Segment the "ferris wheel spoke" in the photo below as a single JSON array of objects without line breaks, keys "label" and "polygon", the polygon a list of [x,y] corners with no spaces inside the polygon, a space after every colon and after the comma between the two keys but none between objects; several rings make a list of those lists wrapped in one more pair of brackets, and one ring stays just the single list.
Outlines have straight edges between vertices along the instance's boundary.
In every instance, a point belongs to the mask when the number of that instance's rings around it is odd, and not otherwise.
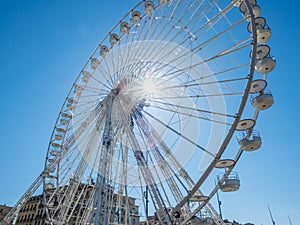
[{"label": "ferris wheel spoke", "polygon": [[[205,63],[207,63],[215,60],[219,58],[224,57],[227,55],[231,54],[240,50],[243,48],[249,47],[251,45],[249,44],[246,45],[238,48],[232,49],[232,47],[230,47],[227,49],[221,52],[216,55],[206,59],[198,63],[190,65],[186,67],[182,68],[181,67],[178,74],[177,71],[175,71],[169,72],[164,74],[163,77],[169,77],[169,76],[174,74],[175,72],[175,77],[181,75],[181,72],[189,71],[190,69],[199,67]],[[163,67],[167,66],[165,64],[164,66],[156,70],[159,70],[157,71],[153,71],[156,72],[161,71]],[[180,63],[183,63],[184,61],[185,60],[181,60]],[[171,76],[170,78],[172,79],[175,78]]]},{"label": "ferris wheel spoke", "polygon": [[157,133],[153,127],[154,126],[148,125],[152,127],[151,128],[153,134],[153,138],[155,139],[157,143],[160,143],[160,145],[165,154],[169,157],[169,160],[171,160],[172,166],[170,166],[170,168],[175,167],[176,170],[178,170],[180,175],[185,181],[188,185],[189,187],[186,187],[186,186],[176,174],[174,172],[175,176],[184,188],[187,193],[189,189],[190,188],[191,188],[194,183],[192,179],[184,169],[183,165],[179,162],[181,161],[175,157],[171,150],[167,145]]},{"label": "ferris wheel spoke", "polygon": [[[72,172],[72,176],[71,178],[73,181],[73,185],[71,186],[66,187],[65,194],[67,196],[74,196],[75,198],[75,193],[85,172],[88,166],[88,164],[85,159],[85,158],[89,157],[89,156],[91,153],[90,149],[96,144],[96,140],[98,139],[92,138],[88,141],[86,148],[88,150],[83,152],[85,153],[79,158],[80,161],[77,168]],[[67,204],[71,204],[72,201],[68,202],[64,202],[63,204],[66,208],[67,211],[70,206],[70,205]],[[62,215],[64,215],[62,214],[67,212],[65,211],[61,211]],[[91,136],[94,137],[95,137],[96,134],[95,134]]]},{"label": "ferris wheel spoke", "polygon": [[[229,11],[233,9],[233,5],[231,4],[230,4],[218,13],[211,18],[207,17],[207,14],[203,12],[205,18],[207,22],[201,26],[196,30],[195,30],[194,34],[199,36],[197,37],[201,37],[200,33],[201,34],[203,34],[203,33],[208,31],[213,28],[213,26],[217,24]],[[218,3],[214,2],[214,6],[217,6],[217,4]],[[199,32],[202,31],[202,33]]]},{"label": "ferris wheel spoke", "polygon": [[[225,33],[230,29],[234,28],[235,26],[239,24],[238,22],[236,25],[234,25],[223,32],[224,33]],[[209,42],[216,39],[216,37],[213,38],[207,41],[206,45],[210,43]],[[198,49],[201,49],[204,47],[201,48],[201,46],[198,46]],[[221,33],[218,37],[222,36],[222,35]],[[184,41],[180,43],[179,44],[179,45],[183,43]],[[170,53],[166,54],[166,57],[168,54]],[[171,52],[174,51],[173,49]],[[195,48],[194,49],[195,51]]]},{"label": "ferris wheel spoke", "polygon": [[164,105],[169,106],[173,108],[176,108],[178,111],[178,109],[182,109],[190,111],[194,111],[207,114],[211,115],[212,114],[220,116],[235,118],[237,117],[234,115],[226,114],[218,112],[216,112],[205,110],[200,109],[196,108],[187,107],[182,105],[173,104],[166,102],[159,101],[155,100],[153,100],[153,102]]},{"label": "ferris wheel spoke", "polygon": [[[146,49],[138,48],[138,50],[136,50],[136,48],[140,40],[141,41],[146,40],[146,37],[149,30],[148,31],[149,25],[147,29],[146,26],[147,28],[147,20],[146,20],[140,30],[139,28],[139,33],[134,33],[133,38],[135,40],[131,40],[131,49],[134,49],[134,51],[127,51],[127,57],[122,57],[122,60],[124,59],[127,60],[126,59],[130,60],[132,58],[139,58],[140,55],[147,54],[147,52],[150,50]],[[128,69],[122,72],[126,72],[134,70],[132,68],[133,65],[132,65],[127,68]],[[141,35],[143,34],[144,29],[146,29],[145,34],[145,35],[142,39]],[[122,61],[123,62],[122,63],[126,65],[128,61]],[[150,21],[153,19],[153,17],[149,17]],[[152,22],[148,22],[150,23]]]},{"label": "ferris wheel spoke", "polygon": [[226,83],[229,83],[241,81],[245,81],[249,79],[250,78],[244,77],[240,77],[242,78],[237,78],[224,80],[220,80],[216,81],[208,82],[195,83],[189,84],[178,85],[169,87],[170,88],[187,87],[199,86],[203,86],[206,85],[206,86],[210,85]]},{"label": "ferris wheel spoke", "polygon": [[[144,54],[149,50],[142,49],[136,50],[136,49],[140,40],[141,41],[144,39],[142,39],[138,36],[142,34],[135,32],[132,38],[133,40],[130,41],[131,45],[130,46],[131,48],[127,51],[125,56],[121,57],[121,65],[128,65],[128,61],[132,59],[133,58],[140,58],[138,57],[142,54]],[[126,68],[121,68],[123,69],[119,72],[123,74],[129,73],[135,69],[133,69],[134,65],[133,63]],[[139,31],[140,30],[142,33],[145,28],[145,22]],[[120,68],[121,66],[117,67]],[[119,52],[119,47],[118,50]]]},{"label": "ferris wheel spoke", "polygon": [[[162,221],[170,221],[171,220],[168,213],[166,212],[166,208],[163,197],[161,195],[153,177],[153,175],[149,169],[147,161],[145,159],[140,146],[134,134],[130,128],[128,124],[125,124],[127,135],[128,133],[129,140],[134,150],[133,150],[139,167],[138,168],[140,171],[146,183],[149,187],[150,197],[151,195],[152,201],[156,203],[155,204],[159,212],[158,218]],[[126,120],[126,118],[123,112],[123,116]]]},{"label": "ferris wheel spoke", "polygon": [[[66,165],[62,164],[61,163],[61,168],[65,168],[67,172],[68,169],[69,171],[70,166],[67,166],[75,164],[76,160],[81,157],[81,153],[77,151],[76,151],[78,147],[76,146],[80,145],[82,146],[87,145],[83,143],[85,142],[85,143],[89,142],[87,141],[92,139],[90,138],[95,138],[95,135],[93,135],[88,138],[87,139],[87,135],[89,135],[89,133],[84,135],[83,137],[78,136],[83,134],[82,131],[79,134],[78,130],[81,130],[82,125],[86,130],[86,125],[84,124],[79,124],[81,125],[79,129],[74,133],[77,139],[77,145],[73,147],[73,150],[70,149],[72,147],[70,146],[65,146],[66,149],[69,149],[69,153],[67,156],[63,157],[61,157],[62,162],[65,162],[66,164]],[[77,155],[72,156],[73,160],[73,161],[68,160],[64,160],[65,158],[69,158],[70,156],[73,152]],[[63,179],[60,180],[63,181]],[[61,172],[63,172],[62,170]],[[73,136],[72,137],[73,139]]]},{"label": "ferris wheel spoke", "polygon": [[[177,179],[178,179],[179,183],[183,186],[187,194],[190,190],[186,187],[173,170],[172,168],[166,161],[159,152],[160,151],[154,151],[156,156],[160,156],[155,160],[158,162],[163,162],[164,165],[161,164],[160,168],[161,167],[165,175],[165,177],[170,177],[166,180],[167,182],[169,187],[174,195],[176,202],[179,202],[183,197],[182,193],[178,187],[178,186],[173,178],[170,174],[167,174],[167,171],[171,171],[171,174],[174,174]],[[163,140],[161,140],[155,131],[155,130],[149,123],[145,121],[145,118],[143,118],[144,122],[148,125],[147,129],[151,128],[151,133],[154,134],[150,136],[157,140],[158,140],[159,145],[163,147],[162,148],[171,160],[171,162],[179,168],[184,173],[183,177],[185,181],[189,186],[191,188],[194,183],[193,181],[183,169],[182,170],[183,167],[179,162],[173,155],[167,146],[165,145]],[[153,149],[157,150],[157,146]],[[202,195],[203,195],[199,190],[198,192]],[[185,209],[189,211],[189,207]],[[149,135],[145,135],[149,138],[150,138]],[[153,143],[153,140],[148,140]],[[170,169],[171,170],[166,170],[166,168]],[[209,206],[209,209],[211,209],[211,206]],[[144,127],[146,126],[141,126]],[[147,133],[149,132],[144,132]]]},{"label": "ferris wheel spoke", "polygon": [[102,82],[97,78],[96,77],[95,73],[91,78],[90,77],[91,81],[94,81],[102,87],[102,89],[99,87],[95,87],[96,83],[95,85],[94,83],[92,88],[90,84],[87,84],[87,87],[91,88],[93,91],[93,89],[96,90],[100,90],[105,93],[109,93],[108,89],[109,91],[111,88],[111,84],[107,84],[106,82]]},{"label": "ferris wheel spoke", "polygon": [[[80,112],[84,114],[83,115],[85,114],[83,113],[90,112],[94,109],[94,104],[96,100],[97,99],[94,99],[92,100],[81,102],[80,103],[76,105],[76,109],[74,109],[78,111],[76,112]],[[96,97],[94,96],[89,96],[92,97]],[[88,108],[83,108],[86,107]]]},{"label": "ferris wheel spoke", "polygon": [[[170,23],[173,18],[176,20],[175,23],[172,24],[172,28],[177,28],[186,30],[184,29],[187,29],[180,26],[182,25],[180,25],[183,18],[186,16],[187,12],[187,11],[182,10],[179,16],[175,17],[169,16],[169,21]],[[187,33],[184,37],[180,43],[181,44],[190,37],[190,32],[187,32]],[[192,18],[186,27],[187,27],[194,22],[196,17]],[[181,32],[179,30],[176,35],[172,38],[169,40],[174,41],[177,35],[180,35]],[[166,37],[161,38],[159,36],[155,38],[160,38],[160,39],[165,40],[169,35],[164,36]],[[204,8],[203,11],[199,12],[199,14],[200,14],[207,10],[210,11],[206,8]],[[200,24],[201,20],[200,18],[197,22],[198,24],[194,26],[198,26]],[[199,8],[202,4],[200,2]],[[185,4],[184,2],[183,4]],[[174,11],[173,12],[174,14]]]},{"label": "ferris wheel spoke", "polygon": [[[208,79],[210,79],[218,76],[225,75],[227,73],[231,72],[235,70],[238,70],[244,67],[249,66],[249,64],[243,64],[236,66],[225,70],[215,71],[211,73],[205,74],[199,74],[199,78],[194,78],[188,81],[184,82],[181,83],[183,84],[196,83],[198,82],[203,83],[203,80]],[[179,70],[178,71],[179,75],[185,71]],[[178,75],[174,76],[175,77]]]},{"label": "ferris wheel spoke", "polygon": [[[93,197],[93,187],[90,185],[83,185],[83,187],[81,193],[80,198],[78,198],[75,210],[70,214],[69,218],[71,219],[71,216],[75,214],[76,218],[76,224],[80,224],[87,223],[88,221],[88,217],[90,210],[89,210]],[[85,201],[80,200],[82,199],[85,199]],[[83,213],[86,212],[88,213]]]},{"label": "ferris wheel spoke", "polygon": [[[224,57],[240,50],[244,48],[246,48],[250,46],[252,44],[245,43],[247,40],[245,41],[246,40],[242,41],[242,42],[231,46],[215,55],[203,60],[199,63],[194,64],[187,66],[189,67],[180,68],[179,73],[180,75],[180,72],[184,72],[186,70],[188,71],[193,68],[196,68],[201,65],[215,60],[221,57]],[[177,73],[177,71],[172,71],[172,70],[177,67],[173,67],[165,76],[172,75],[173,73]],[[191,51],[196,51],[200,50],[202,51],[205,46],[199,48],[199,46],[192,49],[194,50]],[[178,58],[181,58],[186,57],[187,53],[185,54],[179,55]],[[177,65],[177,66],[184,62],[183,58]],[[215,40],[216,36],[212,39],[210,39],[210,41]],[[238,65],[237,68],[240,67],[242,67],[242,65]],[[246,45],[241,45],[244,44]]]},{"label": "ferris wheel spoke", "polygon": [[112,74],[114,74],[112,70],[115,67],[111,66],[114,65],[114,62],[112,54],[113,51],[110,51],[110,54],[106,55],[105,58],[102,59],[103,66],[101,67],[98,66],[97,68],[97,72],[101,74],[105,79],[108,84],[108,89],[110,89],[114,86],[114,82]]},{"label": "ferris wheel spoke", "polygon": [[[171,193],[173,193],[174,199],[175,201],[179,201],[182,197],[183,196],[178,187],[176,183],[173,178],[173,176],[175,173],[175,171],[171,169],[171,167],[164,158],[158,149],[157,145],[156,147],[152,148],[151,152],[152,151],[156,161],[152,160],[152,164],[158,166],[161,171],[164,178],[168,178],[166,179],[166,183],[168,184],[168,187],[167,188],[171,190]],[[150,143],[151,142],[153,146],[153,140],[150,139],[150,137],[148,137]],[[165,188],[164,191],[166,197],[168,196],[166,193]],[[161,185],[163,185],[163,183],[161,179],[160,180]],[[169,199],[169,203],[170,207],[172,205]]]},{"label": "ferris wheel spoke", "polygon": [[162,181],[162,174],[160,174],[161,169],[159,168],[158,167],[162,166],[156,164],[158,163],[154,157],[153,158],[151,153],[149,156],[150,162],[153,165],[151,169],[152,172],[151,172],[156,179],[157,180],[156,183],[157,192],[162,196],[160,197],[164,200],[164,204],[166,208],[166,209],[170,207],[171,207],[171,203],[169,197],[170,199],[171,195],[167,196],[165,188]]},{"label": "ferris wheel spoke", "polygon": [[164,126],[171,131],[176,134],[183,138],[192,144],[196,147],[209,155],[213,157],[215,157],[215,155],[210,152],[203,147],[191,140],[187,137],[173,128],[171,127],[148,112],[144,111],[145,115],[146,114],[158,122],[162,125]]},{"label": "ferris wheel spoke", "polygon": [[[166,39],[165,38],[161,38],[162,41]],[[177,20],[180,21],[180,19]],[[175,25],[174,24],[174,26],[175,26]],[[179,32],[178,33],[179,35]],[[150,39],[151,39],[151,38],[150,37]],[[172,41],[172,40],[171,39],[171,41]]]},{"label": "ferris wheel spoke", "polygon": [[[110,90],[111,88],[111,84],[107,84],[106,82],[101,81],[95,77],[95,73],[92,77],[91,75],[91,80],[94,81],[101,86],[107,90]],[[93,87],[89,87],[93,89],[94,88],[95,90],[99,90],[101,88]]]},{"label": "ferris wheel spoke", "polygon": [[[80,125],[77,130],[75,130],[73,134],[69,136],[69,137],[65,142],[62,147],[62,151],[63,150],[57,157],[57,159],[63,160],[63,159],[68,157],[75,151],[70,148],[74,147],[72,148],[75,149],[77,148],[77,144],[76,146],[72,146],[75,144],[75,140],[74,136],[76,135],[78,138],[80,134],[81,135],[82,135],[83,129],[83,127],[86,127],[86,122],[90,120],[88,119],[87,121],[81,124]],[[55,163],[56,159],[54,162]]]},{"label": "ferris wheel spoke", "polygon": [[[99,94],[100,91],[104,91],[100,88],[98,87],[92,87],[87,85],[87,86],[84,87],[85,91],[87,91],[92,94]],[[105,93],[107,94],[110,92],[108,91]],[[106,88],[109,90],[109,87]]]},{"label": "ferris wheel spoke", "polygon": [[[232,23],[226,14],[225,13],[224,17],[226,21],[229,25],[232,25]],[[233,41],[234,40],[236,42],[238,42],[234,35],[231,33],[233,32],[229,32],[229,34]],[[217,2],[216,5],[216,6],[220,13],[221,11],[222,13],[222,10],[218,4]]]},{"label": "ferris wheel spoke", "polygon": [[[214,78],[222,75],[223,76],[224,76],[230,72],[235,71],[233,70],[238,70],[244,67],[249,66],[249,64],[243,64],[223,70],[211,72],[203,74],[198,74],[199,78],[195,78],[191,79],[188,81],[182,82],[182,84],[197,83],[197,80],[199,83],[203,83],[203,81],[207,79],[210,80]],[[174,76],[170,76],[170,79],[174,77],[174,78],[178,76],[184,72],[184,70],[179,70],[171,73],[171,75],[174,74]]]},{"label": "ferris wheel spoke", "polygon": [[[180,98],[187,99],[191,99],[196,98],[196,99],[200,98],[217,97],[222,97],[222,98],[226,96],[239,96],[243,94],[243,92],[234,92],[230,93],[216,93],[212,94],[198,95],[181,96]],[[152,97],[153,100],[160,100],[171,99],[169,100],[174,99],[178,99],[178,97],[176,96],[166,96],[162,97]],[[153,107],[155,107],[154,105]]]},{"label": "ferris wheel spoke", "polygon": [[[166,111],[170,112],[175,113],[177,112],[180,116],[181,115],[189,117],[196,118],[202,120],[210,121],[210,122],[222,124],[226,125],[231,126],[232,124],[225,122],[223,118],[223,120],[216,120],[209,117],[211,116],[204,116],[206,115],[200,116],[194,115],[190,113],[188,113],[180,112],[174,109],[174,110],[161,107],[157,106],[152,106],[152,107]],[[188,118],[184,119],[187,120],[188,120]],[[174,122],[177,123],[179,122]],[[172,125],[171,123],[170,125]]]}]

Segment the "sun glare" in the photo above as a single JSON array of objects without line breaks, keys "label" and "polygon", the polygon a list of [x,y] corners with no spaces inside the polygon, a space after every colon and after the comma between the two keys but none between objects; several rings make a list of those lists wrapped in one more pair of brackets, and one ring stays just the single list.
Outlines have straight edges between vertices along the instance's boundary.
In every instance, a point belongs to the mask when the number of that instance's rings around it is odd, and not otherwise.
[{"label": "sun glare", "polygon": [[145,91],[146,95],[150,95],[150,96],[154,94],[157,90],[157,88],[153,79],[152,78],[148,78],[144,80],[143,83],[143,90]]}]

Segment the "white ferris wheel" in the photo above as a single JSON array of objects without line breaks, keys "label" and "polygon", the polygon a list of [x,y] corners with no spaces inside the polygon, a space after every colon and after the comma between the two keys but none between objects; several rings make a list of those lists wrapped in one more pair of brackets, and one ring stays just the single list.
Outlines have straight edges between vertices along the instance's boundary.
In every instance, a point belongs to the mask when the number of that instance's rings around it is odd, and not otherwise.
[{"label": "white ferris wheel", "polygon": [[267,76],[275,67],[276,61],[270,54],[270,48],[267,43],[271,36],[271,31],[262,15],[256,0],[157,0],[150,1],[142,0],[132,9],[111,29],[89,57],[76,78],[59,112],[48,147],[44,170],[20,199],[1,224],[9,224],[16,220],[20,210],[30,197],[40,191],[47,224],[100,224],[198,224],[205,210],[216,224],[225,224],[209,202],[218,190],[227,192],[239,190],[240,185],[239,175],[232,171],[243,152],[258,150],[262,142],[259,134],[254,128],[260,112],[271,107],[274,101],[271,92],[267,90]]}]

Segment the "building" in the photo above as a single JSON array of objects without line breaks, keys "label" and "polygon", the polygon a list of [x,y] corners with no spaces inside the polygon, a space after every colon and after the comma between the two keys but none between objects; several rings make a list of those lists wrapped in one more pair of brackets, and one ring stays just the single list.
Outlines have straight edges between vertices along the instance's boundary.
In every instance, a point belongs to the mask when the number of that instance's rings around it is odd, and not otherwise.
[{"label": "building", "polygon": [[18,216],[16,220],[16,225],[44,225],[45,223],[45,217],[42,202],[42,195],[37,195],[39,196],[32,196],[23,206],[19,212]]},{"label": "building", "polygon": [[[113,187],[106,187],[107,193],[105,194],[107,194],[106,198],[111,199],[109,200],[113,203],[105,206],[103,203],[101,206],[100,219],[99,224],[106,224],[111,225],[118,224],[123,225],[128,224],[135,225],[139,225],[140,219],[139,212],[139,208],[135,203],[136,199],[132,197],[127,198],[124,196],[122,191],[117,192],[116,194]],[[103,192],[102,198],[105,198],[104,194]],[[128,203],[129,207],[125,207]],[[104,220],[106,220],[106,223],[104,223]]]},{"label": "building", "polygon": [[12,208],[12,207],[7,206],[4,204],[5,205],[0,205],[0,221],[4,220],[3,219],[8,213]]},{"label": "building", "polygon": [[[139,225],[139,207],[135,203],[135,198],[130,197],[126,198],[122,194],[118,193],[114,193],[113,189],[109,188],[109,198],[112,199],[112,205],[106,206],[106,215],[108,215],[106,220],[108,225],[111,224],[116,224],[116,219],[118,222],[118,224],[126,224],[126,221],[133,225]],[[43,195],[38,195],[36,196],[32,196],[23,206],[19,212],[15,225],[46,225],[46,213],[45,208],[43,202]],[[93,191],[94,186],[84,184],[80,184],[78,188],[78,197],[81,192],[83,188],[87,188],[86,197],[79,197],[79,201],[77,197],[73,199],[77,199],[77,203],[71,205],[74,205],[74,210],[68,222],[69,225],[73,225],[78,224],[78,219],[82,218],[84,213],[84,206],[87,202],[89,194]],[[58,204],[56,200],[51,207],[51,209],[57,212]],[[127,200],[129,204],[129,212],[125,213],[125,206]],[[116,208],[117,202],[121,202],[121,207],[117,210]],[[105,214],[104,205],[102,207],[101,215]],[[103,215],[100,218],[100,224],[104,224],[103,221]],[[52,189],[49,193],[54,191],[56,189]]]}]

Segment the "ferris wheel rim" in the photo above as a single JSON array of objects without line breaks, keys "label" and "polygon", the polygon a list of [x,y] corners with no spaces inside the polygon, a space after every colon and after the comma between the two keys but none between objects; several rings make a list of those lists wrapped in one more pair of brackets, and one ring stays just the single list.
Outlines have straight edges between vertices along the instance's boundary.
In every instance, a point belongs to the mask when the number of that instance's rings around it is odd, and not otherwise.
[{"label": "ferris wheel rim", "polygon": [[[68,191],[74,197],[74,191],[77,187],[80,193],[75,193],[82,196],[82,193],[87,194],[98,194],[95,192],[89,192],[97,186],[95,182],[92,180],[86,185],[74,176],[67,177],[69,183],[64,182],[67,180],[60,179],[51,174],[53,170],[58,173],[59,169],[65,170],[60,173],[69,176],[66,172],[66,167],[70,166],[70,172],[73,163],[77,165],[77,171],[73,170],[79,174],[88,166],[83,159],[79,163],[76,157],[70,158],[75,151],[75,150],[70,147],[74,141],[74,137],[76,134],[80,134],[81,129],[86,129],[92,120],[93,115],[89,114],[85,114],[86,118],[79,127],[77,123],[77,129],[67,137],[69,124],[68,121],[73,118],[73,114],[70,112],[73,108],[72,104],[76,102],[71,94],[75,89],[82,90],[82,86],[78,83],[79,77],[83,76],[83,81],[85,82],[89,79],[90,75],[89,73],[83,74],[85,68],[92,59],[97,50],[99,50],[101,46],[99,45],[90,57],[81,71],[75,80],[64,102],[57,119],[52,133],[47,152],[44,170],[33,183],[8,214],[1,223],[7,225],[15,219],[21,209],[34,194],[36,192],[42,189],[43,193],[38,197],[43,197],[42,205],[46,208],[46,224],[56,224],[70,219],[76,207],[68,208],[66,207],[71,206],[71,200],[75,199],[70,197],[69,201],[63,202],[67,205],[58,205],[59,209],[64,210],[64,217],[55,218],[48,213],[48,209],[50,211],[54,209],[55,204],[60,203],[54,198],[57,193],[61,194]],[[269,27],[264,27],[266,24],[265,18],[260,17],[260,7],[257,6],[256,0],[232,0],[231,5],[238,7],[246,19],[250,22],[248,26],[248,30],[253,37],[253,42],[251,45],[253,50],[259,45],[264,52],[259,53],[255,51],[250,54],[251,58],[250,75],[246,78],[247,82],[246,89],[248,90],[247,95],[243,95],[242,102],[251,94],[251,103],[254,109],[253,117],[251,120],[255,121],[257,120],[261,110],[269,108],[274,102],[272,95],[269,91],[265,91],[267,84],[266,80],[268,72],[272,71],[276,64],[275,59],[269,55],[270,53],[270,49],[266,44],[272,34]],[[218,176],[218,184],[212,185],[212,190],[210,187],[210,194],[203,194],[199,187],[199,189],[195,195],[192,194],[191,189],[186,189],[187,194],[189,197],[187,207],[186,209],[190,209],[189,202],[199,202],[198,207],[189,211],[173,212],[174,208],[167,209],[164,203],[159,206],[165,208],[161,212],[159,207],[156,212],[158,217],[163,216],[164,218],[159,218],[160,222],[164,221],[168,223],[179,218],[181,213],[185,213],[189,215],[183,217],[184,220],[176,221],[182,224],[191,219],[195,219],[196,217],[192,218],[196,213],[204,207],[207,207],[207,211],[210,213],[217,224],[225,224],[218,216],[209,202],[224,181],[225,181],[229,175],[232,182],[233,180],[235,185],[239,184],[239,178],[230,175],[236,163],[244,151],[250,151],[255,150],[260,147],[261,141],[259,134],[252,129],[254,128],[247,123],[249,125],[246,130],[238,129],[242,137],[237,137],[240,146],[234,156],[226,159],[218,159],[215,163],[215,167],[225,169],[225,172]],[[135,200],[139,200],[143,203],[149,199],[144,196],[143,188],[140,193],[140,199],[129,196],[128,189],[121,186],[119,186],[116,195],[112,195],[120,201],[124,200],[121,196],[125,195],[127,199],[126,205],[130,201],[133,205]],[[184,177],[186,178],[181,180],[186,182],[185,186],[189,182],[195,190],[195,184],[187,172],[183,169],[174,175]],[[85,209],[85,217],[89,216],[95,209],[90,207],[96,206],[92,203],[91,205],[91,198],[89,198],[89,202],[80,206],[79,210]],[[97,111],[102,103],[108,105],[109,101],[113,99],[113,95],[119,93],[120,89],[117,84],[116,88],[110,91],[110,98],[107,98],[105,102],[100,102],[95,109]],[[142,121],[141,111],[137,108],[138,110],[134,111],[135,121],[137,123],[139,117],[141,121],[146,123],[146,128],[152,129],[148,122],[146,120]],[[146,9],[147,14],[152,14],[154,10],[154,5],[150,0],[145,3],[151,8]],[[257,72],[262,75],[262,79],[254,80],[251,71],[254,71],[254,67]],[[155,9],[159,9],[159,7],[164,6],[173,1],[163,0],[159,0],[159,5],[155,7]],[[240,116],[232,116],[234,121],[245,122]],[[45,181],[55,180],[57,181],[56,188]],[[129,212],[128,208],[124,209],[126,214],[131,214],[137,216],[135,210]],[[114,186],[106,186],[107,188],[106,192],[114,192]],[[109,151],[110,142],[105,140],[103,145]],[[84,220],[79,218],[79,215],[75,222],[91,222],[91,220]],[[62,161],[64,157],[73,161],[69,164]],[[146,106],[147,102],[138,102],[140,105],[140,109]],[[131,13],[137,17],[141,15],[133,10],[126,14]],[[107,112],[111,113],[113,110],[111,106],[106,108]],[[222,53],[226,53],[236,49],[225,49]],[[118,216],[121,204],[119,204],[115,216]],[[224,94],[228,96],[239,93],[229,92]],[[146,137],[150,130],[145,129],[143,130]],[[252,144],[252,148],[245,148],[248,140],[248,144]],[[134,18],[133,23],[139,23],[139,18]],[[102,116],[98,121],[102,126],[104,121],[99,121],[105,117]],[[59,119],[64,128],[57,126]],[[92,139],[96,139],[96,132],[87,134],[94,135]],[[257,27],[255,21],[254,17],[259,17]],[[185,109],[190,107],[187,105],[178,105]],[[65,142],[63,143],[52,142],[54,139]],[[238,123],[234,123],[225,124],[232,127]],[[266,102],[254,102],[265,98]],[[55,149],[59,149],[59,151],[51,151],[51,146]],[[156,140],[160,140],[157,134],[153,134],[156,138]],[[68,209],[72,209],[72,213],[68,215]],[[128,31],[128,22],[127,24],[124,31]],[[253,57],[256,53],[261,55],[258,57]],[[58,168],[61,162],[66,164]],[[155,193],[155,191],[150,194],[165,194],[163,193]],[[106,117],[106,121],[110,122],[109,117]],[[225,79],[219,82],[229,82]],[[192,84],[194,83],[189,81],[185,84]],[[68,188],[75,185],[75,189]],[[253,81],[251,84],[249,88],[249,81]],[[148,220],[148,213],[146,213],[146,219]],[[205,170],[209,176],[210,175],[209,171]],[[146,1],[143,0],[139,3],[141,4]],[[102,48],[101,50],[105,51],[108,49]],[[256,64],[254,66],[254,60],[257,60]],[[263,105],[267,102],[267,108]],[[168,153],[168,147],[164,150]],[[181,195],[181,201],[185,195]],[[88,144],[92,145],[95,143],[91,142]],[[224,191],[231,191],[228,188]],[[195,95],[190,97],[200,97]],[[198,183],[202,177],[201,175],[198,181]],[[203,178],[204,182],[208,178]],[[235,189],[240,188],[237,185]],[[172,206],[176,204],[167,204]],[[120,25],[121,21],[116,24]],[[224,150],[228,146],[224,146]],[[221,158],[223,154],[219,154]],[[174,160],[174,161],[176,165],[176,158]],[[197,184],[202,188],[201,184]],[[175,192],[171,195],[175,196]],[[89,208],[81,208],[87,206]],[[251,7],[253,7],[253,13],[252,11]],[[241,111],[241,104],[239,108]],[[221,144],[224,145],[225,141]],[[163,145],[164,141],[160,144]],[[240,47],[238,44],[236,47]],[[225,70],[221,72],[225,73]],[[172,167],[169,171],[172,171]],[[66,184],[69,186],[63,186]],[[150,185],[146,187],[152,187]],[[67,208],[65,211],[63,208]],[[232,69],[231,67],[228,71]],[[121,102],[119,98],[119,103]],[[231,138],[227,141],[229,142]]]},{"label": "ferris wheel rim", "polygon": [[[246,104],[246,100],[249,94],[250,82],[251,84],[253,74],[254,72],[254,66],[253,68],[254,63],[253,59],[255,54],[253,54],[251,60],[252,60],[251,64],[251,68],[252,72],[250,72],[249,77],[252,77],[248,79],[247,86],[246,90],[249,92],[245,91],[245,92],[247,96],[244,99],[243,107],[241,103],[239,111],[232,126],[232,129],[228,133],[226,137],[227,143],[229,142],[235,130],[235,128],[238,122],[243,110],[240,108],[244,108]],[[80,77],[91,58],[100,47],[102,42],[104,42],[115,28],[117,26],[122,22],[118,22],[105,37],[101,43],[100,41],[100,43],[95,50],[91,55],[77,77],[69,92],[67,96],[70,96],[71,91],[73,90],[79,78]],[[210,168],[214,168],[213,167],[216,162],[216,160],[221,159],[217,156],[221,155],[220,156],[223,154],[218,154],[220,153],[222,148],[223,148],[223,152],[226,148],[226,145],[225,140],[222,145],[225,148],[221,147],[220,149],[215,159],[211,164]],[[254,44],[252,49],[254,53],[256,52],[255,47],[256,49],[256,44]],[[67,97],[62,107],[63,108],[69,98],[70,97]],[[61,111],[57,119],[57,123],[60,117],[60,115],[63,110],[61,110]],[[52,136],[56,132],[54,128]],[[194,193],[199,188],[195,188],[195,189]],[[133,8],[135,9],[139,6],[137,4],[137,6]],[[189,200],[187,199],[186,198],[185,203]],[[49,153],[49,149],[48,147],[48,151],[47,156]],[[45,168],[47,163],[48,162],[45,162]],[[129,15],[129,14],[132,10],[130,12],[125,15]],[[201,178],[201,176],[198,181],[198,183]],[[122,17],[125,18],[126,16]],[[141,1],[140,4],[142,3]],[[50,147],[50,142],[49,145]]]},{"label": "ferris wheel rim", "polygon": [[[80,76],[80,75],[84,70],[82,69],[71,88],[69,94],[67,95],[70,96],[70,93],[75,85],[76,85],[76,82]],[[102,41],[98,46],[95,51],[91,54],[91,56],[95,54],[95,53],[99,48],[102,45],[100,44],[104,41]],[[118,22],[111,30],[115,30],[113,29],[121,23],[122,22]],[[103,40],[105,40],[111,32],[109,32],[105,37]],[[87,61],[83,68],[86,67],[87,63],[88,65],[89,60],[87,60]],[[125,18],[129,13],[128,13],[122,18]],[[135,8],[134,6],[134,9],[138,7],[138,4]],[[67,97],[65,101],[66,102],[68,98],[69,97]],[[91,58],[90,56],[89,59]],[[59,115],[58,118],[59,120]],[[131,9],[130,13],[131,11],[132,11]],[[62,110],[61,111],[62,113]],[[54,134],[54,131],[53,132]]]}]

